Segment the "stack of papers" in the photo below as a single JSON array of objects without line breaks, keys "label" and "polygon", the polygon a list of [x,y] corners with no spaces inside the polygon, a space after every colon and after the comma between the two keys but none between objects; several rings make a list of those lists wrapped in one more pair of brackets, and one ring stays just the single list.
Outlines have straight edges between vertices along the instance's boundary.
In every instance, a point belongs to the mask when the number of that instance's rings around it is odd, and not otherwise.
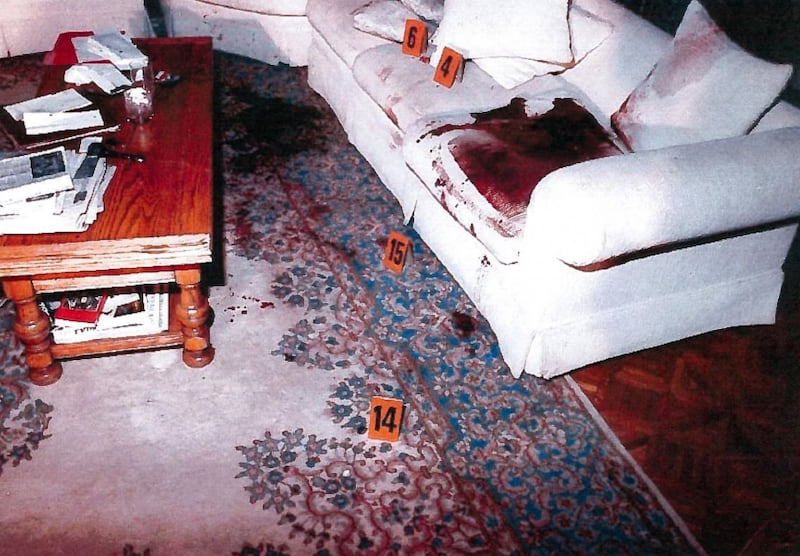
[{"label": "stack of papers", "polygon": [[72,42],[79,62],[109,61],[120,70],[127,70],[144,67],[148,64],[148,59],[133,43],[129,38],[118,32],[112,32],[103,34],[81,37],[73,37]]},{"label": "stack of papers", "polygon": [[[9,170],[0,180],[9,178],[6,189],[0,192],[0,234],[29,234],[85,231],[104,209],[103,196],[114,174],[115,167],[107,165],[105,158],[88,155],[84,152],[77,152],[60,148],[0,160],[0,177],[6,171],[2,168]],[[14,180],[17,185],[9,185]]]},{"label": "stack of papers", "polygon": [[99,110],[94,110],[74,112],[76,110],[90,106],[91,102],[73,89],[68,89],[60,92],[42,96],[3,107],[14,120],[23,122],[27,134],[34,135],[70,130],[90,128],[103,126],[104,122]]},{"label": "stack of papers", "polygon": [[78,85],[82,85],[90,83],[95,83],[105,94],[115,94],[131,86],[131,81],[119,70],[113,64],[102,63],[88,63],[73,65],[65,72],[64,78],[66,82]]},{"label": "stack of papers", "polygon": [[27,154],[0,159],[0,205],[11,205],[39,197],[46,196],[72,189],[74,185],[67,169],[66,151],[62,148],[58,148],[31,154]]}]

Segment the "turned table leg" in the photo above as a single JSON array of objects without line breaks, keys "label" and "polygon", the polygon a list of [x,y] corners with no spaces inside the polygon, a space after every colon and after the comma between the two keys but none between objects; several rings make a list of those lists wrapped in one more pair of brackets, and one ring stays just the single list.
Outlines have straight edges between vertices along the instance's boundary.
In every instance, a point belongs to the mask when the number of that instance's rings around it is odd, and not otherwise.
[{"label": "turned table leg", "polygon": [[56,382],[62,375],[62,364],[54,359],[51,350],[52,339],[50,333],[50,321],[38,305],[35,291],[31,279],[7,279],[3,281],[3,287],[7,296],[14,302],[16,313],[16,319],[14,325],[14,330],[17,336],[24,345],[28,369],[29,380],[34,384],[44,386]]},{"label": "turned table leg", "polygon": [[183,346],[183,361],[188,366],[196,368],[203,367],[210,363],[214,357],[214,349],[210,342],[210,334],[208,324],[210,309],[206,297],[202,292],[200,286],[200,272],[198,268],[184,270],[175,271],[176,281],[180,289],[180,296],[177,308],[177,317],[181,324],[184,341]]}]

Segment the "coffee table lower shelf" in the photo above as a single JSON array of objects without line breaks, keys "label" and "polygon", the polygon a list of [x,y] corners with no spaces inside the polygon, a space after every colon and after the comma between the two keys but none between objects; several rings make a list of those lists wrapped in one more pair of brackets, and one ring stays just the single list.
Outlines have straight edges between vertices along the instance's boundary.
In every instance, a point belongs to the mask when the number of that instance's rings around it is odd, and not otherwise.
[{"label": "coffee table lower shelf", "polygon": [[[214,349],[210,342],[209,328],[212,314],[207,300],[200,287],[200,269],[194,265],[163,273],[139,273],[119,276],[77,277],[53,279],[8,278],[3,280],[3,287],[7,296],[14,302],[16,315],[14,331],[24,346],[29,378],[32,383],[42,386],[57,382],[63,373],[61,360],[79,357],[182,346],[182,360],[188,367],[199,368],[207,365],[214,359]],[[100,339],[71,343],[55,343],[52,338],[49,319],[38,305],[38,293],[82,289],[91,289],[95,286],[109,287],[114,283],[130,286],[145,275],[157,279],[148,283],[177,282],[178,290],[170,293],[168,329],[163,332],[152,334]]]},{"label": "coffee table lower shelf", "polygon": [[67,343],[52,343],[51,352],[55,359],[67,359],[93,355],[100,355],[143,350],[182,346],[184,342],[182,326],[177,316],[179,297],[178,293],[171,293],[169,307],[169,322],[167,330],[157,333],[142,335],[135,335]]}]

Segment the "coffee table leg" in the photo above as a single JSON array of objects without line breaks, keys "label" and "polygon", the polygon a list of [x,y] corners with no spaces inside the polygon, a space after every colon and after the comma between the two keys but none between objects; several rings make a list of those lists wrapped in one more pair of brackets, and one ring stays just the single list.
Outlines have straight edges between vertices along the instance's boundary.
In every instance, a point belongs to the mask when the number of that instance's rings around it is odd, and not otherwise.
[{"label": "coffee table leg", "polygon": [[214,359],[214,349],[210,342],[210,334],[208,324],[210,310],[207,300],[200,287],[200,272],[198,268],[175,271],[176,280],[180,289],[180,297],[177,309],[177,317],[181,324],[184,339],[183,360],[186,365],[195,368],[204,367]]},{"label": "coffee table leg", "polygon": [[58,381],[62,374],[62,364],[54,359],[51,350],[50,321],[38,305],[35,291],[30,279],[9,279],[3,281],[3,287],[7,296],[12,300],[15,306],[16,318],[14,325],[14,331],[25,347],[26,359],[29,369],[29,380],[36,385],[48,385]]}]

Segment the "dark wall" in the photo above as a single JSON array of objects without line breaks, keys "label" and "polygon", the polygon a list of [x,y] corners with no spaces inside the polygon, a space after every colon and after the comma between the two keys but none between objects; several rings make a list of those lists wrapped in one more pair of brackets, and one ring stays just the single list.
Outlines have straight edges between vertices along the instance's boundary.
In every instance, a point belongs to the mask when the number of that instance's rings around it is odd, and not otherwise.
[{"label": "dark wall", "polygon": [[644,17],[659,27],[672,34],[674,33],[690,1],[691,0],[614,0],[619,4]]}]

